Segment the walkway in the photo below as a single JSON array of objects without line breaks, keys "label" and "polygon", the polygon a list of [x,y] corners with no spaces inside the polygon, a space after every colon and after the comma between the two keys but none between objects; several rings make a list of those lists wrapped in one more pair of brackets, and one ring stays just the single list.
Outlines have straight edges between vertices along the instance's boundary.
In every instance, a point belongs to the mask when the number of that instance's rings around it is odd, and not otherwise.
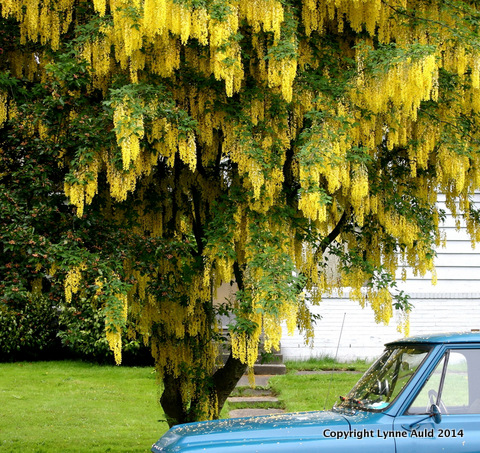
[{"label": "walkway", "polygon": [[249,386],[248,376],[243,376],[238,382],[236,391],[227,399],[230,407],[230,418],[240,417],[244,417],[284,413],[286,411],[282,407],[282,403],[274,396],[268,386],[268,381],[271,375],[255,375],[255,381],[256,387],[252,389]]}]

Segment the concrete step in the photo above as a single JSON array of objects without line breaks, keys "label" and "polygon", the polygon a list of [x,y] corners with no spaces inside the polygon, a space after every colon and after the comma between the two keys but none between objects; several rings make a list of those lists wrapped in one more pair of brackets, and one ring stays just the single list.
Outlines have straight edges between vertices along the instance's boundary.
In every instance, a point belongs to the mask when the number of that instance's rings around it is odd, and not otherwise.
[{"label": "concrete step", "polygon": [[255,375],[282,375],[286,374],[286,368],[285,364],[281,363],[267,363],[263,364],[255,364],[254,367],[254,371]]},{"label": "concrete step", "polygon": [[228,400],[229,403],[245,403],[249,404],[266,403],[278,403],[279,401],[276,397],[272,396],[239,396],[237,397],[229,397]]},{"label": "concrete step", "polygon": [[229,414],[230,418],[281,414],[286,411],[282,408],[283,404],[279,401],[277,397],[273,396],[270,390],[257,388],[253,389],[247,389],[243,388],[238,390],[241,396],[231,396],[227,399],[230,409]]},{"label": "concrete step", "polygon": [[[258,361],[254,365],[254,375],[282,375],[286,374],[286,366],[282,361],[282,357],[279,357],[279,359],[273,362],[261,363]],[[228,355],[223,355],[222,358],[224,364],[228,358]]]},{"label": "concrete step", "polygon": [[230,397],[251,397],[268,396],[272,396],[272,392],[269,388],[265,388],[267,385],[263,385],[254,388],[248,387],[243,387],[239,386],[231,393]]},{"label": "concrete step", "polygon": [[[282,408],[283,404],[274,396],[268,386],[268,379],[272,376],[266,375],[260,375],[255,377],[257,387],[253,388],[245,388],[249,385],[248,376],[244,375],[239,381],[237,388],[233,393],[233,395],[228,398],[228,402],[231,409],[229,413],[230,418],[259,416],[281,414],[286,411]],[[243,408],[238,408],[239,405]]]},{"label": "concrete step", "polygon": [[[268,381],[271,376],[269,375],[256,375],[255,378],[255,385],[258,387],[267,387],[268,385]],[[250,385],[248,375],[243,375],[240,379],[237,384],[237,387],[249,387]]]},{"label": "concrete step", "polygon": [[[258,358],[256,362],[257,363],[261,364],[266,363],[282,363],[283,361],[283,354],[278,352],[266,355],[259,354]],[[223,362],[224,363],[225,363],[229,356],[229,352],[225,352],[220,355],[220,356]]]}]

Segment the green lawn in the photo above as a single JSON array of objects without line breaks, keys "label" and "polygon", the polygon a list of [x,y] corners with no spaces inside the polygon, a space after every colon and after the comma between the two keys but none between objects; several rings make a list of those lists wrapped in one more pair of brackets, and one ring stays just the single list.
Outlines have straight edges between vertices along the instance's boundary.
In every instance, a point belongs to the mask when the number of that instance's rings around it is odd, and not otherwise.
[{"label": "green lawn", "polygon": [[287,411],[292,412],[331,409],[334,403],[338,401],[340,395],[345,396],[362,375],[361,373],[344,372],[338,373],[332,373],[303,375],[291,374],[272,377],[269,382],[271,387],[277,395],[278,399],[282,401]]},{"label": "green lawn", "polygon": [[[160,391],[153,368],[141,368],[102,366],[73,361],[44,362],[0,364],[0,452],[70,453],[119,452],[148,452],[151,446],[167,429],[162,410],[158,402]],[[288,363],[289,374],[270,378],[270,385],[278,395],[282,406],[289,411],[323,410],[324,404],[328,410],[340,395],[345,395],[359,378],[367,365],[360,363],[339,366],[317,361]],[[355,370],[359,373],[343,372],[303,375],[296,374],[299,369],[317,370],[326,368]],[[221,416],[228,417],[228,405]]]},{"label": "green lawn", "polygon": [[167,430],[167,423],[158,421],[164,418],[161,408],[157,402],[159,390],[153,368],[136,368],[101,366],[78,362],[40,362],[26,363],[0,364],[0,452],[7,452],[126,452],[147,452],[152,444]]},{"label": "green lawn", "polygon": [[289,373],[297,371],[349,371],[365,372],[370,367],[371,363],[359,359],[353,362],[344,363],[342,362],[338,362],[333,358],[326,356],[325,357],[311,358],[304,361],[285,361],[285,364]]},{"label": "green lawn", "polygon": [[[287,411],[292,412],[296,411],[327,410],[331,409],[334,403],[338,401],[340,395],[345,396],[371,364],[361,360],[349,363],[339,363],[329,356],[320,358],[313,358],[306,361],[286,361],[288,373],[282,376],[274,376],[269,381],[270,386],[279,397]],[[313,374],[297,374],[302,372],[310,372]]]}]

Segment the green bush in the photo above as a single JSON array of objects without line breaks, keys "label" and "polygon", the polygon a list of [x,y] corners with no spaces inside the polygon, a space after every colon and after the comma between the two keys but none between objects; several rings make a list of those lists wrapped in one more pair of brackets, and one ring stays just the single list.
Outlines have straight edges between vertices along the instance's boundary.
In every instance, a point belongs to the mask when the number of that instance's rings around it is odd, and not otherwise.
[{"label": "green bush", "polygon": [[[84,360],[93,361],[101,363],[114,363],[113,353],[109,348],[105,335],[105,322],[100,310],[93,307],[90,301],[83,300],[74,304],[63,305],[60,310],[59,317],[60,328],[58,334],[63,346],[69,351],[70,355]],[[144,345],[142,339],[136,339],[128,338],[127,329],[124,330],[122,337],[123,346],[122,351],[123,363],[135,365],[149,365],[153,363],[149,348]]]},{"label": "green bush", "polygon": [[[43,360],[69,358],[74,358],[101,363],[114,363],[113,354],[110,350],[105,335],[105,323],[101,312],[91,305],[90,301],[83,300],[74,304],[64,304],[56,305],[46,296],[29,294],[27,301],[17,302],[13,305],[0,305],[0,362],[27,360]],[[123,339],[123,363],[129,365],[153,365],[153,360],[148,347],[144,345],[142,339],[129,339],[125,328]]]},{"label": "green bush", "polygon": [[0,361],[7,361],[57,358],[60,350],[60,343],[57,337],[58,327],[58,313],[56,308],[52,306],[52,302],[45,296],[28,294],[29,300],[23,303],[17,302],[13,305],[0,305]]}]

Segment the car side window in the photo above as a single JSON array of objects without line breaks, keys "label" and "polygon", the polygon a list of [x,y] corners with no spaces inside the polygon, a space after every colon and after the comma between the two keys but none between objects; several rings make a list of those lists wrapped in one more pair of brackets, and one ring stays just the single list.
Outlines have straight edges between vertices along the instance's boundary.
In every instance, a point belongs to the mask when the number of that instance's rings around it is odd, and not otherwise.
[{"label": "car side window", "polygon": [[480,349],[470,349],[456,350],[452,349],[446,352],[433,371],[407,411],[407,414],[423,414],[428,413],[432,404],[436,404],[442,414],[457,414],[480,413],[480,391],[477,384],[480,377]]}]

